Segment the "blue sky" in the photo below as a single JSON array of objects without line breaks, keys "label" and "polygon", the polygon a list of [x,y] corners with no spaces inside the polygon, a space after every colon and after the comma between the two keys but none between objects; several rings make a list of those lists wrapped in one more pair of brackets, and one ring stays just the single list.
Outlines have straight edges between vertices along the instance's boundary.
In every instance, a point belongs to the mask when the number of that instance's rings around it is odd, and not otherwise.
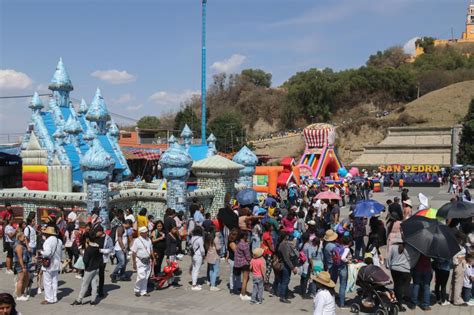
[{"label": "blue sky", "polygon": [[[35,91],[45,92],[59,57],[63,58],[75,88],[71,96],[90,102],[97,86],[101,89],[109,108],[112,112],[135,118],[148,114],[156,115],[179,110],[181,102],[200,89],[201,0],[80,0],[45,1],[0,0],[0,96],[29,94]],[[467,0],[238,0],[208,0],[208,84],[214,72],[237,72],[245,68],[260,68],[272,73],[274,86],[280,85],[294,73],[312,68],[326,68],[343,69],[362,66],[370,54],[394,45],[403,45],[413,37],[427,35],[448,39],[453,26],[455,36],[459,37],[464,28]],[[0,100],[0,133],[24,131],[29,117],[28,100]]]}]

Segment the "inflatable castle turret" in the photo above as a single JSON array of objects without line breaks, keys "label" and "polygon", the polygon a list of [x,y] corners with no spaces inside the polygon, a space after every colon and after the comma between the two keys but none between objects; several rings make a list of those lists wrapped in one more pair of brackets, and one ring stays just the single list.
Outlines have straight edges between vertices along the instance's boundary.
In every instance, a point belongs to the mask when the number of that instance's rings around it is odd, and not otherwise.
[{"label": "inflatable castle turret", "polygon": [[87,185],[86,189],[87,193],[87,208],[89,215],[95,207],[100,209],[100,216],[102,220],[102,223],[107,229],[109,224],[108,206],[109,198],[109,190],[108,185],[111,179],[115,163],[114,159],[106,152],[99,141],[100,140],[94,140],[91,147],[83,157],[81,160],[80,165],[84,175],[84,180]]},{"label": "inflatable castle turret", "polygon": [[308,126],[303,130],[303,134],[305,142],[305,150],[299,162],[296,167],[299,169],[300,177],[305,178],[320,179],[324,177],[332,176],[336,176],[339,169],[343,167],[343,165],[336,153],[334,145],[335,145],[336,133],[334,126],[322,123],[317,123]]},{"label": "inflatable castle turret", "polygon": [[187,210],[186,201],[187,192],[186,181],[189,177],[193,160],[185,148],[178,143],[173,135],[168,139],[169,147],[161,157],[159,161],[163,175],[167,182],[167,206],[179,212],[184,212]]},{"label": "inflatable castle turret", "polygon": [[238,183],[245,186],[247,188],[253,188],[253,176],[256,171],[256,166],[258,163],[258,158],[247,146],[243,146],[239,151],[233,158],[233,161],[244,166],[244,168],[239,171],[239,175]]}]

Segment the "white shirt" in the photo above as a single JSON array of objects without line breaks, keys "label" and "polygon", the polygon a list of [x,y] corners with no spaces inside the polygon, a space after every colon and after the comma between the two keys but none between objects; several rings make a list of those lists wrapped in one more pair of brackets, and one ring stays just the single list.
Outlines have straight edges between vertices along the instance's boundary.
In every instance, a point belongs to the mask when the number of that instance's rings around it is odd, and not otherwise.
[{"label": "white shirt", "polygon": [[13,238],[10,238],[9,234],[16,232],[12,225],[8,224],[5,228],[4,232],[5,242],[12,243],[14,242],[14,237],[15,239],[14,235]]},{"label": "white shirt", "polygon": [[43,245],[43,249],[41,252],[42,256],[46,258],[50,258],[51,262],[49,268],[42,267],[42,270],[51,271],[59,271],[61,263],[62,255],[62,245],[63,245],[61,240],[54,236],[49,236],[46,240]]},{"label": "white shirt", "polygon": [[77,214],[73,211],[71,211],[68,215],[67,219],[68,219],[67,221],[75,223],[77,219]]},{"label": "white shirt", "polygon": [[[122,235],[122,241],[125,248],[126,250],[128,243],[128,233],[122,225],[123,234]],[[118,241],[118,229],[120,228],[117,228],[116,233],[114,250],[118,251],[122,250],[122,249]]]},{"label": "white shirt", "polygon": [[135,222],[135,218],[133,214],[130,214],[125,217],[126,220],[131,220],[134,224]]},{"label": "white shirt", "polygon": [[330,293],[327,289],[320,289],[316,295],[313,301],[314,309],[314,311],[313,315],[335,315],[336,313],[335,309],[336,311],[335,299]]},{"label": "white shirt", "polygon": [[104,245],[101,249],[100,247],[100,253],[104,254],[103,255],[103,259],[104,263],[107,263],[109,258],[109,256],[114,250],[114,245],[112,239],[112,238],[105,234]]},{"label": "white shirt", "polygon": [[24,234],[28,240],[29,242],[29,247],[32,248],[36,248],[37,246],[37,236],[35,228],[28,225],[24,230]]},{"label": "white shirt", "polygon": [[137,257],[142,259],[151,257],[153,249],[152,248],[152,243],[150,238],[144,238],[140,236],[134,241],[132,246],[131,251],[135,253]]}]

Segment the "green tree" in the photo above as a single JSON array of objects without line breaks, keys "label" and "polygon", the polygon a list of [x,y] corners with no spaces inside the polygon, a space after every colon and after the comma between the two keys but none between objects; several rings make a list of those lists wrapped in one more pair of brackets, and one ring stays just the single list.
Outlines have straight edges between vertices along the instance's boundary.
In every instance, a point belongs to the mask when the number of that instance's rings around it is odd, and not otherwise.
[{"label": "green tree", "polygon": [[406,63],[409,55],[405,53],[402,47],[398,46],[394,46],[387,49],[382,52],[378,51],[375,55],[371,55],[367,62],[367,66],[372,66],[382,68],[390,67],[397,68]]},{"label": "green tree", "polygon": [[459,146],[458,161],[462,164],[474,164],[474,97],[470,103],[468,114],[466,116],[463,125],[462,133]]},{"label": "green tree", "polygon": [[188,104],[177,113],[175,117],[174,124],[174,130],[182,130],[186,123],[190,127],[194,134],[194,137],[200,137],[201,133],[200,123],[201,121],[196,114],[196,113],[192,106]]},{"label": "green tree", "polygon": [[433,52],[435,46],[434,45],[435,38],[431,37],[423,37],[416,40],[415,43],[416,46],[419,47],[423,48],[423,51],[427,54]]},{"label": "green tree", "polygon": [[160,127],[160,120],[158,117],[154,116],[143,116],[137,123],[137,127],[141,129],[159,129]]},{"label": "green tree", "polygon": [[208,126],[209,134],[213,133],[217,139],[216,145],[218,150],[224,152],[231,152],[236,151],[245,144],[245,131],[242,124],[242,119],[240,115],[236,113],[231,112],[228,112],[220,114],[211,121]]},{"label": "green tree", "polygon": [[[332,70],[326,69],[322,71],[315,69],[310,69],[309,71],[297,74],[289,80],[287,98],[289,107],[290,105],[293,109],[301,113],[309,122],[324,121],[330,119],[330,110],[332,103],[330,89],[331,82],[334,74]],[[285,112],[288,118],[289,117],[287,112]]]},{"label": "green tree", "polygon": [[270,88],[272,80],[272,74],[264,71],[260,69],[243,69],[240,75],[242,79],[246,80],[254,84],[255,86],[260,87]]}]

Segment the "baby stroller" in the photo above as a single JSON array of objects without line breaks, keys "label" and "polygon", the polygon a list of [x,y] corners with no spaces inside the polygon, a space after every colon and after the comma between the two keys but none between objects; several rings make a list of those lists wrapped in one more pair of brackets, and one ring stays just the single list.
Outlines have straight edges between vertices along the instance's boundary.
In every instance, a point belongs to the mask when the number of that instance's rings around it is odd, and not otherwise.
[{"label": "baby stroller", "polygon": [[351,306],[351,312],[357,314],[361,311],[370,313],[374,313],[377,315],[398,315],[399,307],[394,292],[386,287],[392,283],[390,278],[380,267],[373,265],[369,265],[361,268],[358,273],[356,283],[360,288],[357,289],[357,295],[354,302]]},{"label": "baby stroller", "polygon": [[168,265],[163,268],[163,272],[157,275],[152,276],[150,279],[154,286],[156,290],[162,289],[166,287],[171,285],[174,281],[175,277],[179,276],[182,272],[178,265],[178,263],[174,261],[170,262],[172,261],[167,260],[167,264]]}]

